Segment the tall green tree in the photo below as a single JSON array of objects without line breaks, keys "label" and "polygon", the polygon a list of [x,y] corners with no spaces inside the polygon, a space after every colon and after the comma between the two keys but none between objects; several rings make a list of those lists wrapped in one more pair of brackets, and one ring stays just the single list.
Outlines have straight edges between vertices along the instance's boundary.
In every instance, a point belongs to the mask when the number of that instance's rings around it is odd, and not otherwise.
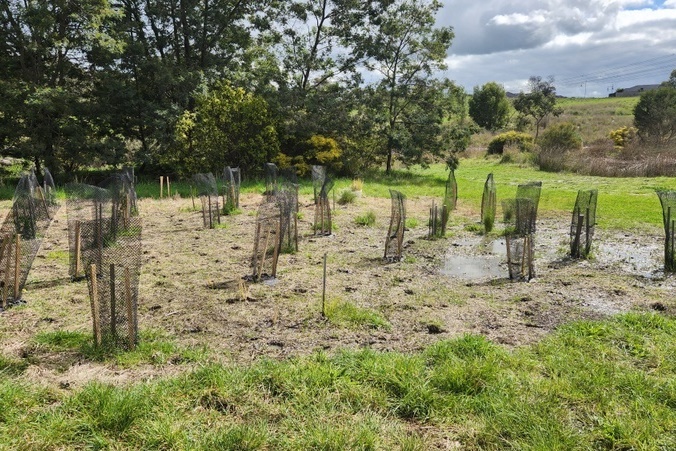
[{"label": "tall green tree", "polygon": [[480,87],[475,87],[473,94],[469,101],[469,113],[473,120],[480,126],[491,131],[496,131],[503,128],[507,125],[509,118],[510,104],[504,89],[495,82],[490,82]]},{"label": "tall green tree", "polygon": [[62,169],[73,169],[82,163],[117,159],[124,150],[123,137],[111,131],[108,123],[95,117],[98,102],[93,95],[92,79],[98,68],[91,65],[90,57],[95,48],[109,48],[118,45],[107,33],[104,24],[118,14],[110,6],[107,0],[37,0],[31,1],[5,0],[0,3],[0,80],[0,138],[6,150],[12,155],[32,160],[39,171],[44,163],[55,175]]},{"label": "tall green tree", "polygon": [[539,129],[543,122],[549,115],[558,116],[564,111],[561,108],[556,106],[556,89],[552,78],[545,80],[540,76],[531,76],[528,81],[529,89],[528,93],[521,92],[514,101],[514,108],[524,117],[532,117],[535,122],[535,138],[537,139],[539,135]]},{"label": "tall green tree", "polygon": [[641,140],[647,143],[655,145],[661,145],[676,141],[676,88],[668,85],[649,91],[642,94],[639,101],[634,108],[634,124],[638,131],[638,135]]},{"label": "tall green tree", "polygon": [[385,137],[383,151],[386,156],[386,171],[390,173],[395,155],[399,156],[407,164],[419,161],[421,156],[427,153],[438,154],[444,151],[444,143],[430,127],[439,128],[444,115],[431,112],[427,107],[435,90],[434,72],[445,68],[444,60],[454,35],[451,27],[435,27],[435,18],[443,3],[436,0],[383,0],[381,4],[381,10],[368,21],[359,39],[359,46],[367,57],[365,68],[381,77],[374,91],[381,103],[382,112],[378,126]]}]

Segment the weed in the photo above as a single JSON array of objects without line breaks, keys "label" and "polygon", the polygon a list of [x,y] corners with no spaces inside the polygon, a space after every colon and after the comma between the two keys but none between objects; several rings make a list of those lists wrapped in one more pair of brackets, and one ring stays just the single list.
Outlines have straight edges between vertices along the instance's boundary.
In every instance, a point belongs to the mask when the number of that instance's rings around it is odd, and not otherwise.
[{"label": "weed", "polygon": [[337,201],[338,204],[343,205],[354,203],[357,197],[357,196],[354,191],[348,190],[342,190],[340,195]]},{"label": "weed", "polygon": [[355,223],[362,226],[371,227],[375,225],[376,220],[376,216],[374,211],[373,210],[369,210],[363,215],[357,216],[355,219]]},{"label": "weed", "polygon": [[418,219],[416,218],[407,218],[405,223],[405,227],[409,229],[413,229],[417,227],[419,224]]},{"label": "weed", "polygon": [[334,301],[327,302],[326,309],[326,315],[330,322],[340,326],[349,327],[365,327],[373,329],[389,329],[390,325],[380,314],[372,310],[359,307],[347,301]]}]

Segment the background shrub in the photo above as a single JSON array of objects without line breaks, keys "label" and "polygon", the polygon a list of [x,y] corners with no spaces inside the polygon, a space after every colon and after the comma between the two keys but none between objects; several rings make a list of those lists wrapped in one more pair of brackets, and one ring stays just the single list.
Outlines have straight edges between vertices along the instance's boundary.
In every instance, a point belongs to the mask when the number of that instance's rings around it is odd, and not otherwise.
[{"label": "background shrub", "polygon": [[505,147],[513,145],[518,147],[520,151],[524,152],[532,150],[534,141],[534,139],[530,134],[514,131],[511,131],[502,133],[493,138],[488,145],[488,154],[502,154]]}]

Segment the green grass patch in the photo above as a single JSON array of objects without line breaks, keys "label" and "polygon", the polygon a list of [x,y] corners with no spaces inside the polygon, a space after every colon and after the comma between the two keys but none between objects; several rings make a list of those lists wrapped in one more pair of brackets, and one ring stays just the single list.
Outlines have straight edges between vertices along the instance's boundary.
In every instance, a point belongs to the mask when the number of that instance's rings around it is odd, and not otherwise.
[{"label": "green grass patch", "polygon": [[337,300],[327,302],[325,310],[326,316],[329,320],[333,324],[345,327],[352,328],[389,329],[390,325],[382,315],[378,312],[373,310],[360,307],[348,301]]},{"label": "green grass patch", "polygon": [[[79,389],[55,393],[23,382],[20,375],[0,377],[0,442],[8,449],[25,448],[26,443],[41,449],[86,448],[142,449],[431,449],[452,441],[464,449],[674,449],[676,445],[676,318],[658,315],[631,313],[603,321],[584,321],[566,325],[538,344],[509,351],[481,336],[469,335],[437,343],[418,353],[378,352],[368,349],[336,352],[332,357],[323,352],[282,361],[263,360],[249,366],[206,363],[183,375],[117,387],[93,382]],[[41,336],[45,344],[65,347],[78,345],[79,338],[71,334]],[[345,303],[336,303],[339,314],[350,318],[373,317]]]},{"label": "green grass patch", "polygon": [[376,221],[376,216],[374,210],[368,210],[365,214],[356,216],[354,221],[358,225],[367,227],[371,227],[375,225]]}]

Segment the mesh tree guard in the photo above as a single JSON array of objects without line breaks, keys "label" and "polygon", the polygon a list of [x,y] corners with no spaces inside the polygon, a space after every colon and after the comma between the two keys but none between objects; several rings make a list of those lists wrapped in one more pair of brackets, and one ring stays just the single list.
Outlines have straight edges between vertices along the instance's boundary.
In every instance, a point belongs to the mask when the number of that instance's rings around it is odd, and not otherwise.
[{"label": "mesh tree guard", "polygon": [[[529,182],[525,184],[518,185],[516,195],[516,199],[524,198],[532,201],[534,210],[536,216],[537,214],[541,191],[542,181],[538,181],[536,182]],[[533,227],[532,231],[535,232],[535,222],[532,223]],[[535,218],[532,219],[535,221]]]},{"label": "mesh tree guard", "polygon": [[490,232],[493,228],[496,214],[496,203],[497,199],[496,194],[496,188],[492,172],[487,176],[482,197],[481,212],[481,221],[484,227],[486,233]]},{"label": "mesh tree guard", "polygon": [[534,266],[534,237],[536,217],[536,210],[535,205],[532,199],[522,198],[515,199],[515,226],[513,230],[505,235],[507,251],[509,277],[513,280],[529,280],[535,277]]},{"label": "mesh tree guard", "polygon": [[0,229],[0,280],[2,304],[3,309],[20,302],[22,293],[30,269],[41,244],[42,239],[54,215],[58,209],[58,204],[51,203],[38,183],[34,173],[22,175],[17,185],[14,195],[11,209]]},{"label": "mesh tree guard", "polygon": [[598,190],[579,190],[573,211],[570,232],[571,258],[586,258],[590,255],[596,221],[595,217],[598,194]]},{"label": "mesh tree guard", "polygon": [[280,232],[279,253],[290,253],[298,251],[298,226],[297,228],[299,206],[298,201],[298,184],[288,182],[284,181],[279,187],[279,189],[275,197],[280,209]]},{"label": "mesh tree guard", "polygon": [[453,170],[450,170],[448,178],[445,187],[444,204],[447,208],[449,215],[451,210],[455,210],[457,204],[458,190],[456,178]]},{"label": "mesh tree guard", "polygon": [[96,345],[107,347],[123,347],[129,349],[133,348],[137,342],[138,332],[137,309],[138,303],[138,291],[141,263],[141,239],[142,227],[141,218],[131,217],[125,229],[116,229],[111,218],[99,218],[85,223],[84,235],[93,234],[95,243],[91,250],[83,253],[83,262],[86,268],[93,322],[93,332]]},{"label": "mesh tree guard", "polygon": [[658,191],[657,194],[660,200],[663,212],[663,220],[665,232],[664,266],[664,270],[671,273],[676,272],[676,263],[675,246],[674,242],[675,238],[676,214],[676,191]]},{"label": "mesh tree guard", "polygon": [[99,187],[108,190],[111,205],[110,216],[113,222],[114,226],[117,226],[122,222],[125,228],[131,216],[138,215],[135,189],[133,183],[133,175],[127,172],[121,172],[106,179],[99,184]]},{"label": "mesh tree guard", "polygon": [[314,235],[331,235],[332,231],[332,225],[331,208],[329,200],[329,194],[333,187],[334,183],[332,179],[326,177],[319,194],[318,201],[315,205],[314,230]]},{"label": "mesh tree guard", "polygon": [[433,202],[432,206],[430,209],[430,218],[428,224],[428,239],[433,239],[445,236],[447,222],[450,216],[448,212],[449,212],[447,205],[442,204],[441,208]]},{"label": "mesh tree guard", "polygon": [[42,193],[41,197],[44,197],[47,207],[50,218],[53,218],[60,207],[57,201],[56,196],[56,190],[54,181],[52,176],[48,168],[44,168],[43,180]]},{"label": "mesh tree guard", "polygon": [[224,180],[224,187],[223,200],[224,212],[226,215],[231,213],[235,210],[239,208],[239,197],[241,181],[241,174],[239,168],[232,168],[228,166],[224,170],[223,176]]},{"label": "mesh tree guard", "polygon": [[319,165],[312,165],[311,170],[313,187],[314,199],[314,203],[317,204],[318,202],[319,195],[324,184],[326,177],[326,167]]},{"label": "mesh tree guard", "polygon": [[265,194],[269,196],[273,196],[277,189],[277,184],[278,170],[277,166],[273,163],[266,163],[265,168],[266,183],[266,187]]},{"label": "mesh tree guard", "polygon": [[[65,188],[67,196],[66,204],[67,208],[68,237],[69,245],[69,274],[72,280],[78,280],[86,275],[86,264],[98,255],[102,254],[101,248],[103,243],[104,235],[111,232],[111,225],[114,232],[118,229],[119,224],[113,225],[111,219],[116,208],[110,191],[99,187],[83,184],[68,184]],[[122,221],[122,230],[126,230],[125,224],[130,224],[131,218]],[[102,224],[105,219],[110,223],[107,228]]]},{"label": "mesh tree guard", "polygon": [[406,198],[401,192],[390,189],[391,203],[391,218],[385,245],[385,251],[384,258],[391,261],[397,261],[401,260],[403,251],[403,241],[404,235],[406,214],[405,203]]},{"label": "mesh tree guard", "polygon": [[253,253],[251,261],[251,267],[253,271],[252,280],[256,282],[267,279],[276,277],[276,271],[281,240],[281,212],[279,204],[275,198],[271,197],[264,197],[257,214]]},{"label": "mesh tree guard", "polygon": [[202,209],[203,227],[211,229],[215,228],[216,224],[220,224],[220,211],[218,189],[216,180],[212,173],[202,173],[193,175],[192,180],[193,185],[201,202]]}]

